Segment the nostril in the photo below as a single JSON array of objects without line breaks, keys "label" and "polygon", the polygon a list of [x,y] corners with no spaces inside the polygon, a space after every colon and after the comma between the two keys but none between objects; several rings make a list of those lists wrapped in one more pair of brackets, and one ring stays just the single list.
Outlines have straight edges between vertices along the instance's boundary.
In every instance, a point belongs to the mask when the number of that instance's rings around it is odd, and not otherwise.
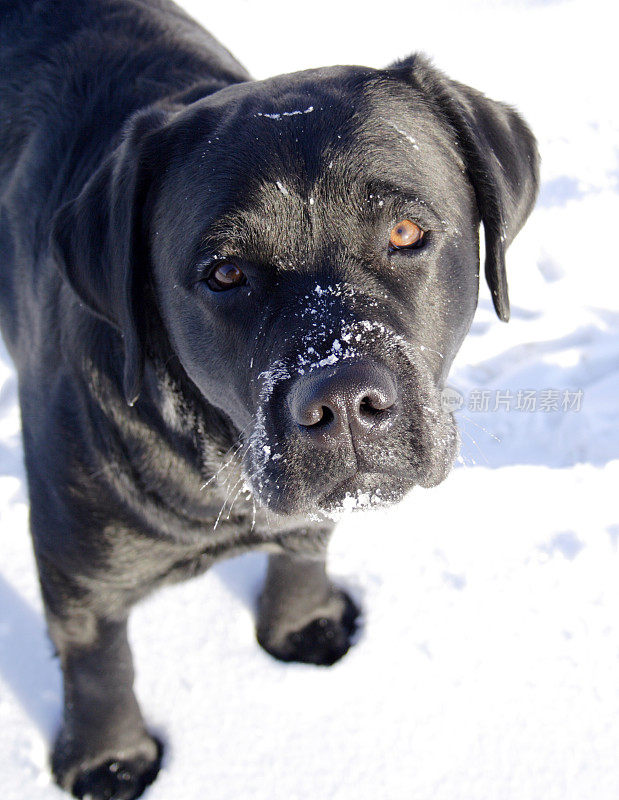
[{"label": "nostril", "polygon": [[335,417],[333,411],[327,406],[323,405],[312,409],[312,413],[305,418],[309,421],[303,423],[303,427],[309,427],[314,429],[326,427],[331,424]]},{"label": "nostril", "polygon": [[369,398],[365,397],[361,401],[359,405],[359,412],[362,417],[374,417],[380,414],[383,410],[374,406]]},{"label": "nostril", "polygon": [[319,402],[294,402],[291,408],[295,421],[300,427],[314,430],[327,427],[332,423],[335,417],[334,411],[328,406]]},{"label": "nostril", "polygon": [[358,409],[361,417],[375,417],[383,415],[387,411],[392,408],[395,403],[395,398],[389,396],[388,395],[378,391],[364,395],[360,401]]},{"label": "nostril", "polygon": [[318,423],[317,424],[323,427],[328,426],[335,418],[334,412],[327,406],[322,405],[321,410],[322,414]]}]

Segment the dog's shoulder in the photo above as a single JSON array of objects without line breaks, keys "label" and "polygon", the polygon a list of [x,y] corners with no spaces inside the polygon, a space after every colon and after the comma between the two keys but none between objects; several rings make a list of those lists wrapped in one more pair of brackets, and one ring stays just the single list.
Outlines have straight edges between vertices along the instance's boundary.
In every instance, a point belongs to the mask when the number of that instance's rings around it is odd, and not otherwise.
[{"label": "dog's shoulder", "polygon": [[126,120],[135,112],[166,97],[189,91],[199,78],[203,94],[249,76],[241,65],[210,35],[173,3],[162,0],[146,4],[137,0],[85,0],[77,4],[69,0],[17,0],[3,8],[0,30],[0,257],[3,267],[0,276],[0,316],[4,336],[17,363],[23,348],[31,353],[36,330],[75,327],[74,297],[62,283],[48,249],[53,218],[64,203],[76,197],[117,142]]}]

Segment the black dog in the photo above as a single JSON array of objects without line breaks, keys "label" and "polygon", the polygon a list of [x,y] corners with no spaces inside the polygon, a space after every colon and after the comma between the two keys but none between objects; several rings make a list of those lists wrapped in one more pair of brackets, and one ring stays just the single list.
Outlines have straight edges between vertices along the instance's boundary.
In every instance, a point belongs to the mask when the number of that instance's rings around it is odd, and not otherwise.
[{"label": "black dog", "polygon": [[347,651],[358,611],[352,601],[326,578],[325,553],[334,515],[344,508],[396,502],[414,485],[433,486],[446,477],[459,441],[453,418],[441,405],[441,388],[476,308],[479,270],[478,228],[484,223],[487,278],[499,317],[510,316],[503,255],[533,206],[538,181],[535,139],[515,111],[447,78],[417,55],[385,70],[337,66],[254,82],[225,49],[168,0],[16,0],[3,4],[0,20],[1,316],[4,336],[17,366],[34,543],[49,626],[64,671],[65,720],[52,757],[57,782],[80,797],[133,799],[156,777],[162,746],[147,733],[132,690],[132,663],[125,630],[130,607],[159,585],[200,573],[218,559],[261,545],[273,553],[259,610],[258,641],[275,657],[330,665]]}]

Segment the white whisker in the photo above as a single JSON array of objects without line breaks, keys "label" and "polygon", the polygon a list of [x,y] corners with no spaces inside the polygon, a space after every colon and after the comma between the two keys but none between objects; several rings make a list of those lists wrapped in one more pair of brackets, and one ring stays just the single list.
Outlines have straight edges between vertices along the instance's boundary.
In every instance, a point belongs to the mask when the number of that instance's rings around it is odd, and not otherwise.
[{"label": "white whisker", "polygon": [[462,417],[473,424],[478,428],[484,432],[489,436],[495,440],[500,443],[501,439],[467,416],[463,414],[461,414]]},{"label": "white whisker", "polygon": [[[486,464],[490,464],[489,463],[483,452],[476,441],[468,432],[463,430],[463,432],[473,443],[482,457],[486,463]],[[474,460],[473,463],[475,463]]]}]

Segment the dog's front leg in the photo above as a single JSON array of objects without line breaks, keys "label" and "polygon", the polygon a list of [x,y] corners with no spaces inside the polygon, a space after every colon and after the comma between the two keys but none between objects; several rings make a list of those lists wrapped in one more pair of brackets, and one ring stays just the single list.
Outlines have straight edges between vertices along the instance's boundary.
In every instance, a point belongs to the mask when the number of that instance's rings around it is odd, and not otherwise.
[{"label": "dog's front leg", "polygon": [[82,609],[79,614],[57,617],[48,613],[50,633],[60,656],[63,673],[65,702],[63,726],[57,740],[52,758],[52,768],[58,784],[78,797],[89,797],[95,800],[134,800],[157,775],[161,759],[161,745],[146,732],[142,716],[132,689],[134,675],[132,658],[127,639],[126,619],[112,621],[100,618]]},{"label": "dog's front leg", "polygon": [[309,558],[296,555],[283,554],[270,556],[265,585],[260,599],[257,629],[258,641],[267,652],[283,661],[297,661],[322,665],[331,665],[341,658],[351,646],[351,639],[357,627],[358,608],[346,592],[334,586],[328,577],[324,558]]}]

